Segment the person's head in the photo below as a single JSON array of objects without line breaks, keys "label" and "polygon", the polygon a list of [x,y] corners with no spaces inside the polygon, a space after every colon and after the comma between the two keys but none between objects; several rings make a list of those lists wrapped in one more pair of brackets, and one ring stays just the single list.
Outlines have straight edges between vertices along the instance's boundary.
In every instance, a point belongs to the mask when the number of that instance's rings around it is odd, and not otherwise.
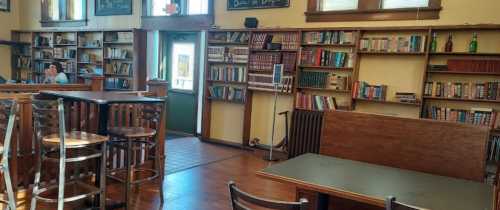
[{"label": "person's head", "polygon": [[52,62],[50,66],[49,67],[50,71],[56,73],[56,74],[59,73],[63,72],[63,70],[62,65],[58,62]]}]

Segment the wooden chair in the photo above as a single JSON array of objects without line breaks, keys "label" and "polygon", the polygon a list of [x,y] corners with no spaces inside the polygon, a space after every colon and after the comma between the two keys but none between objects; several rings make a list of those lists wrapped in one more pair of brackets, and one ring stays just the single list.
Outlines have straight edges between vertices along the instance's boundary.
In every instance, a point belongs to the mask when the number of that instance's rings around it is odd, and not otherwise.
[{"label": "wooden chair", "polygon": [[[57,210],[63,210],[65,203],[95,196],[99,196],[99,209],[105,209],[105,189],[106,143],[109,137],[78,131],[67,132],[66,129],[63,100],[38,100],[34,98],[32,101],[35,135],[37,145],[40,149],[38,160],[36,161],[35,178],[31,203],[31,210],[36,210],[37,199],[48,203],[57,203]],[[78,167],[83,161],[98,160],[96,170],[96,186],[86,183],[80,180],[80,174],[76,173],[69,181],[66,181],[66,163],[76,163],[73,171],[78,171]],[[59,163],[58,185],[40,186],[42,163],[45,161]],[[57,198],[50,198],[49,196],[53,190],[57,190]]]},{"label": "wooden chair", "polygon": [[269,209],[280,210],[306,210],[308,207],[308,203],[307,199],[302,198],[299,202],[288,202],[271,200],[260,198],[242,191],[238,189],[233,181],[228,182],[232,208],[234,210],[252,210],[243,203],[244,202],[261,207]]},{"label": "wooden chair", "polygon": [[386,200],[386,210],[427,210],[425,209],[408,205],[397,202],[395,197],[389,196]]},{"label": "wooden chair", "polygon": [[15,117],[17,110],[17,104],[14,100],[4,99],[0,99],[0,131],[4,137],[3,145],[0,143],[0,151],[2,158],[0,165],[0,170],[3,174],[3,176],[6,188],[8,200],[0,200],[1,203],[7,204],[7,209],[12,210],[16,210],[16,203],[11,180],[10,176],[9,165],[9,156],[10,144],[14,127],[15,121]]},{"label": "wooden chair", "polygon": [[[125,184],[125,209],[130,208],[130,196],[133,184],[137,187],[142,183],[155,180],[159,178],[161,183],[160,189],[161,204],[163,204],[163,166],[160,165],[161,161],[161,148],[157,146],[157,131],[161,125],[161,121],[166,109],[165,103],[157,104],[143,104],[138,114],[135,125],[123,127],[108,127],[108,133],[111,139],[109,145],[111,150],[116,148],[124,151],[126,156],[125,163],[125,169],[121,168],[112,169],[108,170],[108,177]],[[136,153],[141,150],[147,150],[146,158],[151,158],[155,161],[151,168],[139,167],[137,163]],[[149,153],[149,151],[154,151],[154,154]]]}]

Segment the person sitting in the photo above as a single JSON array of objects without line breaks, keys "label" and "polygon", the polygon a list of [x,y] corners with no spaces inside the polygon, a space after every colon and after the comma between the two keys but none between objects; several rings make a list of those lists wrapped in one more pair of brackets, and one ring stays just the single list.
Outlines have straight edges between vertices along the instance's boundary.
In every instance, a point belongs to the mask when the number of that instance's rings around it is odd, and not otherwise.
[{"label": "person sitting", "polygon": [[53,62],[49,67],[49,69],[46,69],[45,72],[45,78],[43,82],[43,83],[50,84],[55,84],[53,83],[62,84],[66,84],[70,81],[68,81],[68,77],[66,75],[63,71],[62,65],[58,62]]}]

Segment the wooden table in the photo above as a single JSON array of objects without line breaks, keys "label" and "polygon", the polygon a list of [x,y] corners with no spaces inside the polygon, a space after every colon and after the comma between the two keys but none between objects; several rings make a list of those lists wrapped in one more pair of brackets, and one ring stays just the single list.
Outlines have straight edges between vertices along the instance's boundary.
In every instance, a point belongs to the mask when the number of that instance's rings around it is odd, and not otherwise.
[{"label": "wooden table", "polygon": [[276,164],[257,172],[257,175],[281,182],[295,185],[299,188],[315,191],[325,195],[335,196],[373,205],[383,207],[385,198],[389,196],[395,196],[397,201],[406,204],[432,210],[493,210],[493,186],[482,183],[406,170],[377,165],[315,154],[307,154]]},{"label": "wooden table", "polygon": [[[97,133],[101,135],[107,135],[108,119],[109,113],[109,106],[112,104],[138,104],[159,103],[163,103],[165,100],[159,99],[126,94],[119,92],[91,91],[41,91],[40,94],[47,96],[61,98],[65,101],[79,101],[98,104],[98,128]],[[108,202],[105,209],[112,209],[121,208],[125,206],[125,202]],[[96,180],[98,184],[101,180]]]},{"label": "wooden table", "polygon": [[161,103],[164,101],[160,99],[125,94],[118,92],[94,91],[40,91],[41,94],[50,96],[54,97],[63,98],[63,100],[76,101],[81,101],[93,103],[97,104],[99,108],[98,127],[98,134],[103,135],[107,135],[108,116],[109,106],[111,104],[116,104],[125,103],[129,104],[152,103]]}]

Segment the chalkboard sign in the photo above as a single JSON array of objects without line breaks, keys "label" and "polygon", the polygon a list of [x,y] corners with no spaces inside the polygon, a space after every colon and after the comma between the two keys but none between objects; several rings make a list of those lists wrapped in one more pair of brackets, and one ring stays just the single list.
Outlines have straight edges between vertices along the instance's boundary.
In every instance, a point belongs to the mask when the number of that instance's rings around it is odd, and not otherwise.
[{"label": "chalkboard sign", "polygon": [[275,8],[289,7],[289,0],[228,0],[228,10],[239,10],[254,9]]}]

